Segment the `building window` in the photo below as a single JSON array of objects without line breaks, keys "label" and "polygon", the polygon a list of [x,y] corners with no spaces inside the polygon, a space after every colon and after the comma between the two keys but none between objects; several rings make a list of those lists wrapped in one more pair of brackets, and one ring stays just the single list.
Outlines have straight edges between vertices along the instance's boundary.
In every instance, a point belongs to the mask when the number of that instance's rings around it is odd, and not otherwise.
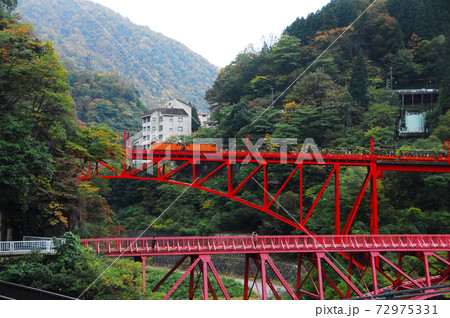
[{"label": "building window", "polygon": [[162,140],[163,139],[163,135],[161,135],[163,134],[159,135],[159,140]]},{"label": "building window", "polygon": [[181,132],[183,131],[183,127],[182,126],[178,126],[178,131]]},{"label": "building window", "polygon": [[183,122],[183,118],[181,117],[179,117],[178,120],[178,122]]},{"label": "building window", "polygon": [[160,116],[159,118],[159,122],[162,122],[163,120],[163,116]]},{"label": "building window", "polygon": [[169,128],[169,131],[173,132],[173,128]]},{"label": "building window", "polygon": [[156,126],[153,126],[152,129],[154,131],[156,131]]},{"label": "building window", "polygon": [[155,122],[156,121],[156,117],[152,117],[152,121]]},{"label": "building window", "polygon": [[163,131],[163,126],[161,124],[159,127],[159,131]]},{"label": "building window", "polygon": [[169,122],[173,122],[173,117],[169,117]]}]

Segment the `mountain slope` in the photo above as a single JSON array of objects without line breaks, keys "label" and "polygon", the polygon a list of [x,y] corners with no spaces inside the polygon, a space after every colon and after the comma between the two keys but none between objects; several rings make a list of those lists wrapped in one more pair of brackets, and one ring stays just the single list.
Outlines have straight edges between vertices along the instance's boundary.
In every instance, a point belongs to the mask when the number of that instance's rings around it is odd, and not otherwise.
[{"label": "mountain slope", "polygon": [[[81,8],[74,0],[32,0],[20,1],[17,11],[23,14],[23,21],[31,24],[36,27],[36,32],[42,40],[48,39],[52,41],[65,67],[69,70],[89,69],[100,73],[117,72],[125,79],[132,82],[138,89],[144,102],[151,108],[158,107],[170,98],[169,95],[189,101],[200,108],[206,108],[207,104],[204,100],[204,92],[210,88],[219,70],[201,56],[189,50],[186,46],[159,33],[154,32],[147,27],[135,25],[128,19],[101,5],[88,1],[80,0]],[[117,40],[118,44],[101,28],[99,23]],[[161,85],[156,83],[155,78]]]}]

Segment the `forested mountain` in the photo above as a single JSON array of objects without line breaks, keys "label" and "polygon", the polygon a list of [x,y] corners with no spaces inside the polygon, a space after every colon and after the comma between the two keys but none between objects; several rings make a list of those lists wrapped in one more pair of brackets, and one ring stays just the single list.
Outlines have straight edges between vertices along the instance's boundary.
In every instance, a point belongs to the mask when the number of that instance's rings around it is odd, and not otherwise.
[{"label": "forested mountain", "polygon": [[70,72],[68,77],[71,88],[72,86],[71,95],[74,100],[74,105],[77,117],[81,122],[89,126],[102,124],[106,125],[118,133],[125,131],[135,133],[141,129],[141,121],[140,117],[146,112],[147,108],[140,98],[140,94],[135,87],[122,80],[117,73],[105,74],[97,73],[84,70],[85,71],[74,71]]},{"label": "forested mountain", "polygon": [[[181,98],[192,103],[200,108],[205,108],[204,93],[212,84],[218,69],[203,58],[190,50],[182,44],[153,31],[147,27],[135,25],[128,19],[101,5],[85,0],[78,1],[82,8],[74,0],[19,0],[19,5],[16,11],[23,14],[23,21],[33,25],[39,38],[51,40],[67,71],[88,69],[100,73],[116,72],[124,79],[136,86],[148,108],[160,107],[169,97],[164,91],[152,78],[153,76],[174,97]],[[118,44],[114,42],[88,13],[92,15],[136,60],[130,57]]]}]

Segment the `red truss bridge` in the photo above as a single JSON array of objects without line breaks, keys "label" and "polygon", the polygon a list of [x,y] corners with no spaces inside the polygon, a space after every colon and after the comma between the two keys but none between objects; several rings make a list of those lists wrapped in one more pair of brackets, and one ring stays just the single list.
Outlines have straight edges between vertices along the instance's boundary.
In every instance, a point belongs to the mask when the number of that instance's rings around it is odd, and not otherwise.
[{"label": "red truss bridge", "polygon": [[[242,236],[139,238],[87,239],[81,241],[106,257],[119,257],[126,256],[141,257],[143,265],[143,285],[145,291],[145,266],[147,257],[166,255],[178,255],[180,259],[160,282],[153,286],[152,292],[156,292],[182,263],[188,260],[188,268],[163,299],[168,299],[189,275],[189,296],[193,299],[196,289],[200,290],[201,297],[219,299],[211,283],[211,276],[217,281],[220,291],[226,299],[230,297],[214,266],[211,256],[225,254],[241,254],[245,263],[243,299],[248,299],[253,289],[261,299],[268,299],[268,286],[277,300],[282,298],[269,277],[268,272],[284,287],[286,293],[293,299],[324,299],[324,285],[329,284],[342,299],[365,297],[372,299],[385,298],[387,290],[392,290],[393,294],[402,292],[402,297],[412,299],[426,299],[450,292],[450,285],[446,284],[450,274],[450,235],[421,235],[309,236]],[[291,287],[268,254],[295,253],[298,257],[296,286]],[[314,285],[313,292],[303,289],[306,284]],[[339,279],[332,281],[330,271],[338,275]],[[397,255],[392,262],[392,254]]]},{"label": "red truss bridge", "polygon": [[[304,145],[302,149],[275,152],[261,151],[247,145],[244,150],[224,150],[214,144],[205,145],[155,144],[149,149],[132,149],[128,136],[125,132],[124,144],[125,162],[119,163],[113,158],[90,163],[79,179],[89,179],[96,176],[106,179],[132,179],[164,182],[201,190],[233,200],[270,215],[303,232],[308,236],[290,237],[258,237],[259,246],[252,246],[246,237],[195,238],[178,238],[156,239],[156,249],[149,250],[152,246],[150,239],[104,239],[95,241],[85,240],[86,245],[94,244],[97,251],[109,256],[141,256],[144,264],[147,255],[181,255],[182,257],[168,275],[172,273],[189,256],[192,264],[182,278],[190,274],[191,292],[193,287],[194,269],[199,265],[203,281],[202,298],[208,298],[208,290],[216,298],[207,274],[207,267],[211,269],[226,299],[227,294],[218,277],[210,256],[216,254],[245,254],[245,276],[247,281],[252,260],[256,273],[260,273],[262,281],[261,299],[267,298],[267,286],[273,289],[266,273],[267,263],[293,299],[308,298],[323,299],[323,284],[327,281],[341,298],[369,296],[378,297],[387,290],[399,291],[414,290],[428,291],[427,295],[437,295],[448,280],[450,264],[450,246],[448,236],[378,236],[378,212],[377,179],[383,178],[385,171],[406,171],[445,173],[450,172],[450,142],[446,140],[442,151],[403,151],[376,149],[372,140],[370,149],[319,149]],[[308,227],[308,222],[327,187],[334,178],[334,237],[316,236]],[[350,211],[341,211],[340,200],[340,169],[349,166],[366,168],[367,172]],[[329,166],[331,170],[311,205],[306,208],[303,201],[303,170],[305,166]],[[299,258],[297,288],[293,292],[281,275],[268,255],[272,253],[297,253]],[[299,220],[288,218],[274,211],[279,196],[290,182],[299,182]],[[370,236],[348,236],[365,194],[369,189],[370,221]],[[262,199],[260,203],[250,202],[239,197],[239,193],[252,180],[257,182]],[[290,175],[284,180],[271,180],[268,172],[269,166],[284,164]],[[340,289],[323,270],[325,265],[337,274],[347,286],[346,292]],[[208,181],[226,175],[226,190],[208,186]],[[253,169],[249,174],[242,176],[242,170],[235,167],[250,163]],[[317,293],[306,292],[302,285],[310,279]],[[388,252],[398,255],[395,264],[383,254]],[[411,292],[410,298],[424,298],[429,297]],[[212,168],[208,171],[201,167],[205,163]],[[244,300],[248,297],[248,290],[245,284]],[[371,283],[366,283],[367,275],[372,275]],[[407,271],[404,266],[413,269],[414,275]],[[268,185],[282,184],[274,189]],[[167,297],[179,286],[178,282]],[[345,270],[340,264],[346,262]],[[381,281],[389,283],[382,287]],[[307,270],[305,279],[302,270]],[[416,259],[410,264],[410,257]],[[263,180],[258,183],[256,176]],[[184,179],[176,178],[184,175]]]}]

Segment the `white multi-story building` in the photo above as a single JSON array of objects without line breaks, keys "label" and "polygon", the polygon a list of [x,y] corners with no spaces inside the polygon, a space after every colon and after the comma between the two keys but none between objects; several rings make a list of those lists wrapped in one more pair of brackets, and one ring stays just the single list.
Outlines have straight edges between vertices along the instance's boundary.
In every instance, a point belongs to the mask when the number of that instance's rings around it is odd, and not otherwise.
[{"label": "white multi-story building", "polygon": [[210,116],[208,115],[210,114],[200,111],[198,113],[198,118],[199,116],[201,126],[206,126],[206,122],[209,121]]},{"label": "white multi-story building", "polygon": [[189,105],[177,99],[169,101],[163,108],[152,109],[141,117],[142,121],[142,137],[138,140],[137,144],[145,149],[150,147],[150,143],[155,142],[161,142],[171,137],[178,137],[184,135],[192,135],[192,107]]}]

